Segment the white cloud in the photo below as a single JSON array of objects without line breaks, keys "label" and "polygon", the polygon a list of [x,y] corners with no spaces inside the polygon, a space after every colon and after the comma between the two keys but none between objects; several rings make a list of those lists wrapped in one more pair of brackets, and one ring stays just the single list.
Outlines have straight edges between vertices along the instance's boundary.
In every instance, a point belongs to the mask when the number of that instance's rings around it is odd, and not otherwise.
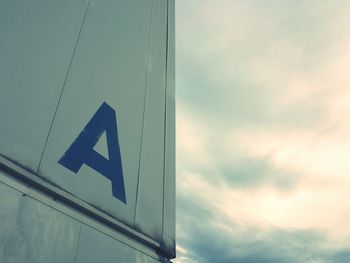
[{"label": "white cloud", "polygon": [[[318,229],[330,238],[325,246],[349,245],[350,235],[350,206],[346,204],[350,196],[350,90],[349,62],[350,58],[350,27],[348,16],[350,5],[347,1],[299,2],[297,6],[294,1],[269,1],[264,6],[258,1],[225,1],[219,3],[214,1],[178,1],[177,44],[178,76],[177,138],[178,188],[179,195],[207,208],[215,215],[212,227],[219,229],[231,236],[246,233],[248,226],[254,225],[267,231],[275,227],[283,229]],[[263,160],[270,169],[297,177],[297,182],[288,192],[269,182],[275,174],[266,177],[262,183],[250,188],[234,187],[226,181],[218,174],[223,165],[238,166],[240,159]],[[307,262],[323,262],[319,260],[311,259]],[[181,254],[191,253],[180,249]]]}]

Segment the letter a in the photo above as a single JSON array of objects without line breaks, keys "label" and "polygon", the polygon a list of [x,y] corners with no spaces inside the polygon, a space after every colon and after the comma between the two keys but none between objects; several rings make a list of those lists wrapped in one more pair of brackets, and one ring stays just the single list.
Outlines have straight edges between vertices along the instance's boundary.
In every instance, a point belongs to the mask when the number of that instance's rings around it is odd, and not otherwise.
[{"label": "letter a", "polygon": [[[117,128],[116,115],[115,111],[105,101],[103,103],[76,139],[71,145],[58,162],[65,167],[75,173],[78,172],[83,164],[87,165],[110,180],[112,184],[112,195],[126,204],[126,198],[119,145]],[[109,160],[93,149],[96,144],[104,132],[106,132]]]}]

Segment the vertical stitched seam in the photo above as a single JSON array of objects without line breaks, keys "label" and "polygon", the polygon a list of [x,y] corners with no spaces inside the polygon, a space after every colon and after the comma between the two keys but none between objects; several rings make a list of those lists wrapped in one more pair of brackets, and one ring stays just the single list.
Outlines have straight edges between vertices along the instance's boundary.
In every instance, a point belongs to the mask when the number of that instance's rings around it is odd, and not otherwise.
[{"label": "vertical stitched seam", "polygon": [[52,119],[47,137],[45,141],[44,147],[42,152],[37,170],[37,173],[39,173],[39,171],[42,161],[44,154],[45,154],[48,142],[51,132],[53,126],[58,110],[60,104],[64,89],[65,89],[67,81],[72,64],[77,48],[78,44],[82,31],[83,27],[86,17],[89,7],[91,0],[89,0],[88,4],[87,4],[85,12],[83,18],[82,22],[78,35],[73,51],[72,57],[71,57],[67,72],[65,76],[65,77],[62,89],[60,93],[59,97],[54,114]]},{"label": "vertical stitched seam", "polygon": [[168,48],[169,42],[169,0],[167,0],[167,15],[166,36],[166,58],[165,89],[165,96],[164,127],[164,136],[163,140],[164,140],[163,150],[164,154],[163,163],[163,199],[162,220],[162,233],[161,237],[162,237],[161,243],[161,247],[163,246],[164,234],[164,225],[165,205],[165,190],[166,160],[166,151],[167,147],[166,146],[167,123],[167,102],[168,74],[168,58],[169,46]]},{"label": "vertical stitched seam", "polygon": [[134,227],[136,227],[136,217],[137,209],[138,197],[139,185],[141,166],[141,160],[142,156],[143,142],[144,124],[145,118],[146,102],[148,87],[148,81],[150,53],[151,39],[152,25],[153,19],[153,15],[154,1],[152,0],[151,12],[150,19],[150,27],[148,39],[148,44],[147,61],[147,65],[145,83],[145,92],[144,99],[143,116],[141,132],[141,143],[139,155],[139,160],[138,173],[136,191],[136,196],[134,214]]},{"label": "vertical stitched seam", "polygon": [[81,223],[80,226],[79,235],[76,249],[74,259],[74,261],[72,262],[76,263],[78,253],[80,240],[81,236],[81,232],[83,223]]}]

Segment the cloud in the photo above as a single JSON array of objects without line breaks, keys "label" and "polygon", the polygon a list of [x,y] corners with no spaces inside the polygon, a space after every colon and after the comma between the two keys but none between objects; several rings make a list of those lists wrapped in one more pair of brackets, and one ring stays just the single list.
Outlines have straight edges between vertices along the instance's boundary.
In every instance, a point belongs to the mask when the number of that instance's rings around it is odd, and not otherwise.
[{"label": "cloud", "polygon": [[348,66],[350,59],[350,34],[348,16],[350,5],[348,1],[280,1],[274,0],[262,1],[183,1],[177,0],[177,165],[178,197],[178,231],[179,259],[175,262],[274,262],[341,263],[349,261],[350,233],[350,208],[344,201],[350,199],[349,153],[350,141],[349,137],[350,97]]},{"label": "cloud", "polygon": [[198,174],[205,180],[217,185],[224,183],[233,188],[241,188],[245,189],[261,187],[267,185],[271,185],[282,190],[286,191],[290,190],[297,185],[299,178],[298,174],[292,172],[287,169],[282,169],[274,165],[274,160],[262,155],[258,156],[247,154],[247,150],[241,150],[237,141],[230,142],[231,135],[230,133],[218,135],[215,125],[206,125],[190,114],[187,111],[179,110],[177,116],[177,128],[178,142],[177,151],[179,160],[177,170],[180,175],[187,172]]},{"label": "cloud", "polygon": [[[256,188],[265,184],[269,184],[273,186],[282,190],[288,190],[296,186],[298,179],[298,175],[293,174],[286,171],[276,169],[272,166],[270,161],[265,159],[261,159],[245,158],[245,160],[241,157],[233,162],[228,163],[224,165],[220,165],[220,168],[212,173],[220,176],[219,178],[223,179],[233,188],[239,188],[243,189],[252,188]],[[209,179],[211,178],[208,173],[204,173],[205,177],[207,175]]]},{"label": "cloud", "polygon": [[331,69],[331,65],[337,62],[348,48],[349,44],[348,32],[344,25],[349,4],[345,1],[334,2],[324,1],[320,4],[310,1],[299,2],[291,1],[269,1],[263,4],[258,1],[222,1],[218,3],[210,1],[188,1],[183,4],[180,0],[177,4],[178,19],[177,24],[177,92],[180,105],[186,104],[200,116],[210,118],[212,122],[222,122],[241,127],[253,124],[265,126],[314,127],[328,118],[327,104],[329,100],[330,87],[337,85],[338,76],[333,75],[342,68],[346,69],[343,64]]},{"label": "cloud", "polygon": [[329,257],[329,262],[334,263],[338,263],[349,262],[350,260],[350,249],[343,249],[345,250],[340,250],[335,252],[331,255]]},{"label": "cloud", "polygon": [[349,258],[348,250],[330,246],[326,236],[321,232],[316,230],[290,229],[283,229],[270,226],[264,228],[249,224],[236,221],[229,220],[215,211],[209,211],[205,209],[203,205],[191,201],[187,199],[179,198],[179,219],[180,228],[178,239],[182,247],[187,248],[178,251],[178,260],[175,262],[199,262],[203,263],[210,262],[227,263],[225,262],[250,263],[278,263],[295,263],[302,262],[315,263],[330,262],[343,263],[345,258]]}]

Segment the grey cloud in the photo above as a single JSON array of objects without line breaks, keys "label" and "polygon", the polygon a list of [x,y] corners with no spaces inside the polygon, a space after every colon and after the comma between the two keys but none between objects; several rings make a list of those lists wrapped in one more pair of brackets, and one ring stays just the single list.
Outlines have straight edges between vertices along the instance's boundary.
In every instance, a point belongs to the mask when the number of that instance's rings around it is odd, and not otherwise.
[{"label": "grey cloud", "polygon": [[[259,226],[244,224],[244,228],[239,222],[228,221],[219,215],[214,211],[202,211],[203,206],[193,201],[179,197],[178,212],[178,223],[181,227],[178,237],[178,244],[187,249],[186,253],[177,255],[180,257],[185,256],[194,262],[209,263],[305,263],[313,262],[322,263],[343,263],[348,262],[350,250],[340,250],[324,249],[330,242],[325,235],[316,230],[308,229],[303,230],[275,228],[271,226],[268,230],[259,228]],[[229,228],[233,228],[233,234],[216,227],[214,222],[225,224]]]},{"label": "grey cloud", "polygon": [[[298,175],[274,167],[269,159],[252,159],[232,150],[232,154],[238,158],[226,158],[215,145],[226,132],[234,131],[237,126],[242,130],[247,127],[252,130],[256,128],[279,129],[314,129],[327,122],[328,117],[325,107],[327,100],[327,95],[321,91],[317,94],[290,102],[286,105],[277,104],[278,96],[284,93],[287,82],[300,72],[305,75],[306,81],[313,78],[331,57],[329,53],[333,45],[338,43],[338,38],[349,36],[346,34],[337,36],[331,35],[328,31],[330,24],[348,1],[309,1],[280,0],[254,1],[238,1],[224,0],[220,3],[210,0],[177,1],[177,99],[179,107],[184,104],[205,128],[212,129],[217,128],[213,142],[209,151],[215,158],[216,167],[202,167],[196,164],[194,160],[182,160],[178,174],[183,170],[194,172],[212,183],[224,183],[233,188],[247,189],[270,185],[286,191],[297,185],[300,179]],[[332,244],[325,234],[314,229],[282,229],[271,226],[268,230],[242,222],[228,221],[208,205],[197,200],[190,200],[181,195],[177,197],[178,244],[187,250],[184,255],[194,262],[207,263],[340,263],[350,262],[350,249],[344,248],[344,244]],[[209,14],[220,11],[220,4],[229,3],[232,7],[231,25],[203,23],[206,19],[200,11],[206,6]],[[265,66],[270,72],[285,74],[279,78],[258,83],[255,77],[256,72],[250,66],[253,61],[260,62],[258,69],[264,72]],[[217,32],[222,32],[222,27],[226,26],[227,45],[220,46]],[[225,225],[232,233],[215,226],[214,222]],[[242,33],[238,38],[228,38],[240,29]],[[225,14],[216,13],[218,18]],[[230,12],[222,8],[222,12]]]},{"label": "grey cloud", "polygon": [[208,63],[205,58],[201,58],[198,62],[196,57],[183,57],[178,59],[177,82],[177,94],[180,106],[183,104],[192,110],[198,118],[210,125],[214,123],[224,123],[229,127],[261,126],[268,127],[284,128],[291,127],[307,128],[316,126],[320,123],[328,118],[327,112],[324,110],[327,97],[321,92],[313,95],[312,100],[309,98],[299,99],[287,105],[281,106],[276,105],[276,94],[283,92],[286,88],[285,83],[281,85],[279,89],[273,89],[269,90],[265,83],[258,84],[251,81],[252,76],[246,76],[246,72],[242,72],[243,65],[238,65],[234,66],[230,77],[225,76],[220,70],[215,69],[219,63],[225,62]]},{"label": "grey cloud", "polygon": [[[255,125],[293,127],[315,126],[327,117],[323,109],[325,97],[322,93],[314,95],[312,99],[298,101],[285,107],[275,105],[276,94],[284,92],[286,83],[295,73],[302,72],[309,77],[318,69],[322,68],[329,58],[325,55],[333,42],[329,43],[332,39],[326,30],[335,14],[341,10],[340,5],[335,5],[325,2],[321,5],[309,1],[294,3],[296,1],[269,1],[263,4],[259,1],[238,1],[230,4],[229,11],[222,8],[223,12],[233,13],[231,20],[232,26],[218,23],[207,29],[201,6],[207,6],[208,13],[214,10],[219,11],[218,3],[211,1],[196,2],[191,4],[187,1],[178,1],[177,49],[177,92],[179,101],[190,106],[202,118],[207,118],[209,122],[224,122],[228,125]],[[262,71],[273,71],[284,76],[264,83],[257,83],[255,79],[255,70],[248,67],[252,61],[261,61]],[[216,46],[217,38],[216,31],[220,31],[220,27],[227,27],[227,32],[222,33],[229,36],[237,31],[249,32],[232,39],[228,38],[226,47]],[[201,50],[203,46],[208,46],[206,51]],[[292,51],[300,55],[288,54]],[[278,48],[267,51],[275,46]],[[277,64],[271,62],[277,60]]]},{"label": "grey cloud", "polygon": [[346,249],[345,249],[337,251],[333,253],[329,257],[329,262],[332,263],[343,263],[350,262],[350,248]]},{"label": "grey cloud", "polygon": [[249,158],[245,159],[239,158],[236,162],[224,165],[220,167],[220,175],[231,187],[236,188],[254,188],[258,187],[262,185],[271,185],[282,190],[289,190],[295,186],[299,180],[299,176],[296,174],[278,169],[272,166],[268,160],[260,159],[253,159]]},{"label": "grey cloud", "polygon": [[195,164],[196,163],[188,163],[184,166],[179,165],[179,173],[184,169],[197,174],[204,180],[208,181],[215,185],[219,185],[223,183],[234,189],[254,189],[268,185],[273,187],[282,191],[289,191],[294,189],[298,184],[300,180],[300,175],[292,172],[274,167],[272,163],[268,158],[262,159],[252,158],[246,157],[242,154],[235,153],[235,161],[228,161],[226,157],[221,155],[218,149],[217,153],[212,153],[215,159],[215,167],[207,167]]},{"label": "grey cloud", "polygon": [[[261,94],[259,87],[246,83],[237,76],[237,79],[228,79],[223,76],[220,76],[220,72],[215,73],[216,70],[212,68],[213,65],[205,66],[205,61],[200,62],[192,61],[192,58],[185,58],[184,61],[178,60],[177,92],[180,102],[191,106],[192,109],[208,121],[225,121],[229,123],[238,124],[248,121],[258,121],[266,118],[268,106],[266,103],[268,101],[267,94]],[[237,75],[233,71],[232,76]],[[203,65],[196,65],[197,63]]]}]

